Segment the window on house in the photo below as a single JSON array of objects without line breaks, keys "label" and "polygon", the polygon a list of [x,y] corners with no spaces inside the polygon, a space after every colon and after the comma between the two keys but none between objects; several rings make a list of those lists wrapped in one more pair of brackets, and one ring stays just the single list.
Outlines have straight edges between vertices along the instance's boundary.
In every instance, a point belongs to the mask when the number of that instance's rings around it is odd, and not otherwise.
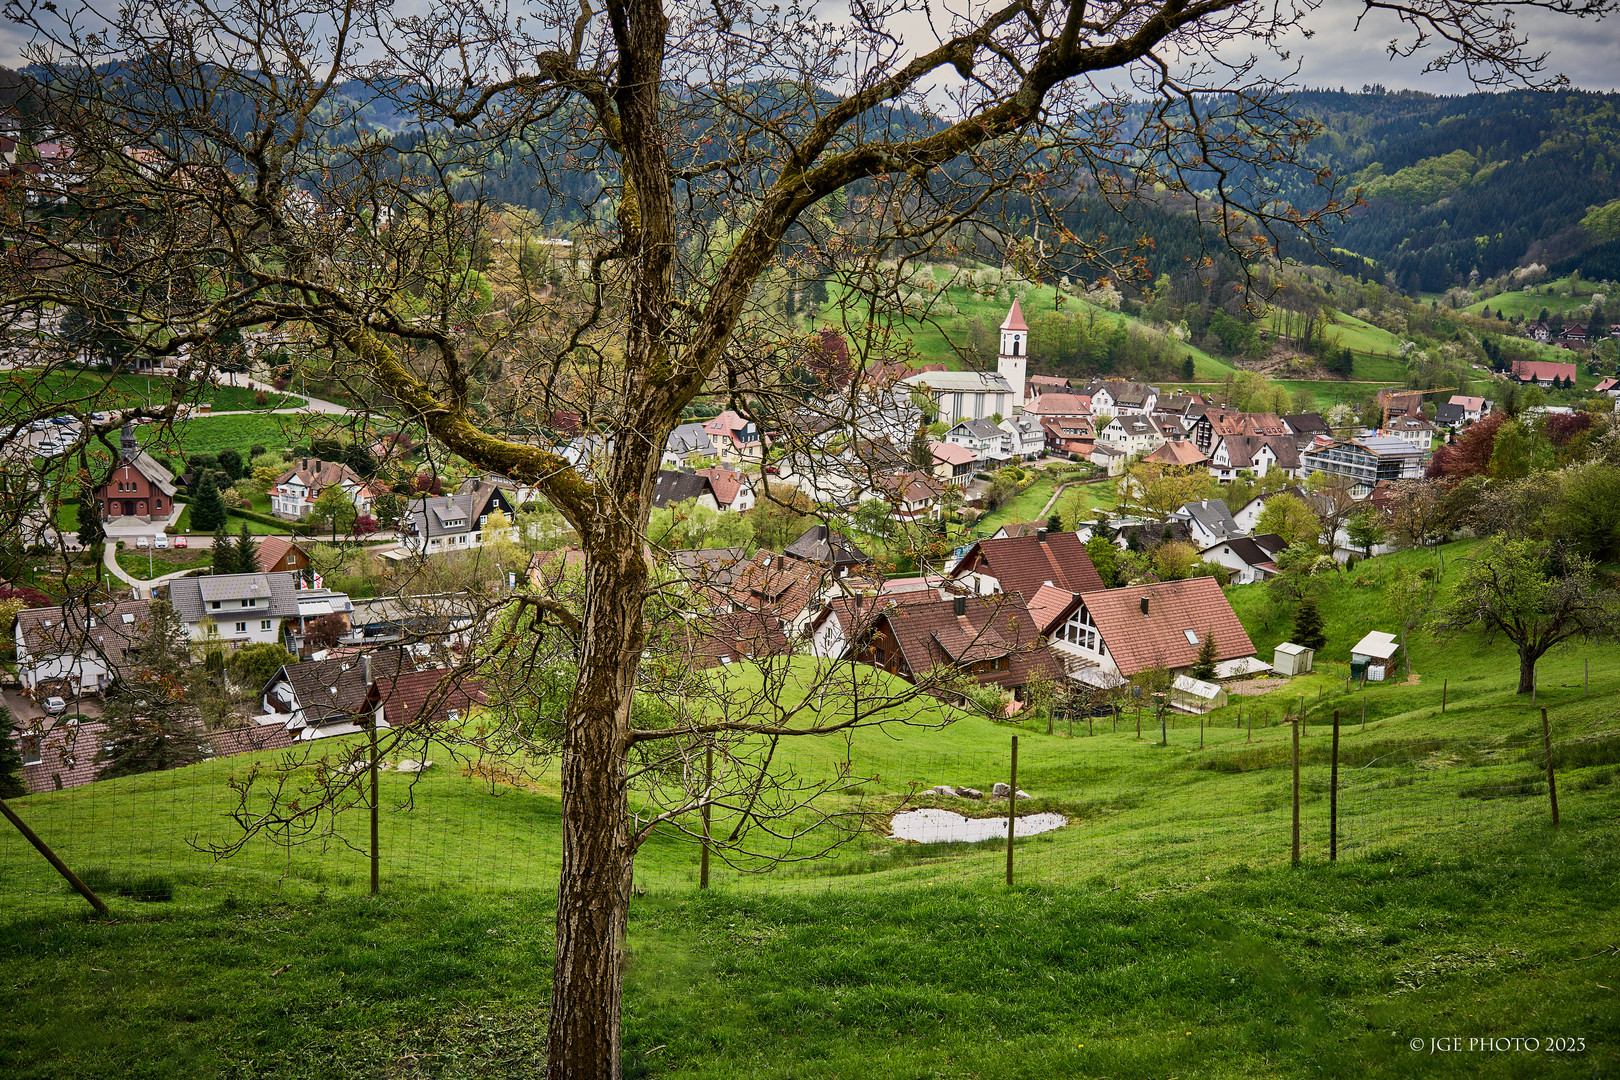
[{"label": "window on house", "polygon": [[235,622],[235,633],[247,633],[247,623],[244,621]]},{"label": "window on house", "polygon": [[291,566],[295,565],[296,561],[296,556],[292,554],[289,554],[286,559],[287,565]]},{"label": "window on house", "polygon": [[260,625],[261,631],[270,631],[272,628],[272,620],[265,619],[267,620],[261,620]]},{"label": "window on house", "polygon": [[1188,643],[1196,645],[1200,643],[1199,639],[1196,633],[1193,629],[1188,628],[1183,631],[1185,637]]},{"label": "window on house", "polygon": [[459,721],[459,710],[455,709],[449,709],[446,714],[449,721],[453,723]]},{"label": "window on house", "polygon": [[211,601],[210,604],[210,610],[219,610],[221,607],[221,601]]},{"label": "window on house", "polygon": [[37,736],[25,736],[21,741],[21,752],[24,765],[34,765],[41,764],[43,760],[41,739]]}]

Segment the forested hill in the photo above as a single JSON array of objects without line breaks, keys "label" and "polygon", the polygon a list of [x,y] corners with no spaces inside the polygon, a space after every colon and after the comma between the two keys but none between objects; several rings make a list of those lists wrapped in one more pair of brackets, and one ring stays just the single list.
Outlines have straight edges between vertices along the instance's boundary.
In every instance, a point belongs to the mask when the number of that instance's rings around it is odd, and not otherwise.
[{"label": "forested hill", "polygon": [[1517,92],[1441,97],[1407,91],[1388,93],[1374,90],[1361,93],[1310,91],[1295,95],[1299,107],[1321,120],[1326,128],[1310,149],[1320,162],[1362,184],[1369,203],[1338,231],[1336,244],[1380,261],[1405,291],[1441,291],[1477,270],[1484,278],[1529,262],[1541,263],[1559,274],[1578,269],[1589,278],[1620,278],[1620,236],[1581,221],[1593,209],[1620,199],[1620,95],[1572,91],[1552,93]]}]

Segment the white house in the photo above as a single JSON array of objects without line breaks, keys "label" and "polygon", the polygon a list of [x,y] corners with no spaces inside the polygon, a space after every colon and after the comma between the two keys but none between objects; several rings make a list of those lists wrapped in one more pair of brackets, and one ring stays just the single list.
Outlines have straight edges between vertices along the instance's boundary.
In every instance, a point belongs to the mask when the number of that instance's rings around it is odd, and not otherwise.
[{"label": "white house", "polygon": [[370,514],[373,493],[366,481],[344,464],[305,457],[277,479],[270,492],[271,511],[276,516],[294,522],[313,512],[315,502],[326,488],[333,485],[339,485],[361,515]]},{"label": "white house", "polygon": [[73,605],[22,610],[18,613],[14,629],[18,676],[24,689],[33,692],[45,683],[62,683],[67,694],[99,693],[112,682],[133,639],[143,632],[151,601],[136,600],[110,604]]},{"label": "white house", "polygon": [[1008,435],[1007,447],[1012,459],[1025,461],[1037,459],[1045,452],[1046,440],[1046,431],[1038,416],[1021,413],[1015,417],[1004,418],[1000,426]]},{"label": "white house", "polygon": [[448,496],[421,496],[409,505],[400,522],[400,549],[406,553],[430,555],[459,550],[471,550],[496,537],[485,530],[491,516],[498,512],[504,515],[509,525],[505,536],[516,541],[515,511],[503,490],[496,485],[475,481],[467,491]]},{"label": "white house", "polygon": [[1187,526],[1193,543],[1201,550],[1244,534],[1221,498],[1187,503],[1168,514],[1168,521],[1180,521]]},{"label": "white house", "polygon": [[1081,392],[1090,398],[1092,412],[1096,414],[1121,415],[1150,415],[1154,410],[1158,400],[1158,391],[1155,387],[1123,380],[1111,380],[1090,385]]},{"label": "white house", "polygon": [[1152,452],[1167,442],[1164,434],[1151,416],[1140,413],[1121,413],[1113,416],[1097,430],[1096,439],[1099,444],[1107,444],[1132,457],[1141,456]]},{"label": "white house", "polygon": [[1280,573],[1274,559],[1287,546],[1280,536],[1273,533],[1250,537],[1233,537],[1201,550],[1201,560],[1217,563],[1231,571],[1231,584],[1246,584],[1263,581]]},{"label": "white house", "polygon": [[336,614],[347,618],[353,607],[347,594],[324,589],[299,589],[300,575],[296,573],[249,573],[173,579],[169,584],[169,599],[194,642],[231,646],[278,642],[297,651],[308,621]]},{"label": "white house", "polygon": [[992,469],[1011,459],[1010,444],[1012,440],[1011,434],[1004,426],[999,426],[990,419],[975,419],[959,421],[946,432],[945,441],[950,444],[961,446],[973,451],[977,460],[984,462]]}]

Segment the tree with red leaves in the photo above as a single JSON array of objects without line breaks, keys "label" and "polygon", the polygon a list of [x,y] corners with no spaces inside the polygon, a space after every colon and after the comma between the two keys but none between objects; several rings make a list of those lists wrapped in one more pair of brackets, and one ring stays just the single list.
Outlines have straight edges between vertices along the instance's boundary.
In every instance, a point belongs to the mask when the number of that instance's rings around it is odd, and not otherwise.
[{"label": "tree with red leaves", "polygon": [[1430,462],[1426,475],[1430,478],[1448,478],[1457,479],[1486,474],[1494,451],[1497,433],[1507,418],[1502,414],[1492,414],[1473,424],[1455,441],[1436,450]]}]

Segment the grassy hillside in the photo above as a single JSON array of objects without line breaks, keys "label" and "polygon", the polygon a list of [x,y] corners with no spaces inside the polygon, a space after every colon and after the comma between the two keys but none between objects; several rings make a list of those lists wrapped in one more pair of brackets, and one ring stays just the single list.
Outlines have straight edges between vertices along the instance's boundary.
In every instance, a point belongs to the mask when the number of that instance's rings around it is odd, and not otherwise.
[{"label": "grassy hillside", "polygon": [[[1517,291],[1505,292],[1473,304],[1462,310],[1481,315],[1487,306],[1494,313],[1500,311],[1510,320],[1515,314],[1534,322],[1544,308],[1552,313],[1566,313],[1577,307],[1590,304],[1593,293],[1609,292],[1600,284],[1568,276],[1531,286],[1531,292]],[[1615,298],[1610,296],[1611,305]]]},{"label": "grassy hillside", "polygon": [[256,391],[240,386],[197,387],[194,383],[178,387],[172,379],[131,374],[112,374],[94,371],[55,371],[42,375],[38,371],[16,370],[0,373],[0,400],[10,405],[20,400],[49,400],[70,410],[82,406],[99,412],[169,401],[178,392],[180,400],[196,404],[209,403],[215,411],[269,409],[297,406],[302,399],[268,392],[266,405],[255,405]]},{"label": "grassy hillside", "polygon": [[[784,745],[779,764],[811,779],[850,763],[863,788],[849,798],[880,815],[833,859],[750,877],[717,864],[713,890],[698,894],[694,846],[671,833],[655,835],[638,858],[626,1008],[626,1075],[642,1077],[1049,1076],[1595,1076],[1620,1068],[1614,983],[1620,836],[1620,742],[1607,732],[1620,699],[1620,648],[1568,649],[1544,660],[1542,690],[1559,744],[1562,829],[1548,828],[1545,796],[1536,793],[1539,720],[1511,691],[1514,665],[1499,641],[1412,639],[1415,682],[1368,687],[1366,732],[1342,681],[1348,647],[1366,628],[1389,628],[1378,583],[1398,566],[1438,559],[1423,551],[1368,563],[1322,584],[1330,641],[1314,674],[1206,718],[1178,718],[1161,747],[1149,716],[1138,741],[1133,711],[1046,733],[964,716],[945,730],[911,729]],[[340,844],[260,842],[218,864],[192,845],[230,835],[228,778],[248,768],[243,757],[15,801],[21,815],[108,893],[117,918],[95,920],[16,836],[0,848],[0,946],[13,961],[10,1017],[0,1036],[0,1068],[8,1077],[524,1075],[540,1055],[559,841],[555,776],[491,788],[446,756],[409,792],[408,777],[384,774],[383,897],[366,898],[364,855]],[[1016,730],[1027,808],[1063,811],[1073,824],[1018,843],[1015,889],[1003,885],[1004,845],[898,844],[886,839],[882,813],[914,784],[989,785],[1007,776],[1009,738]],[[1584,1037],[1585,1051],[1526,1057],[1413,1053],[1412,1038],[1530,1034]],[[1313,711],[1304,746],[1304,864],[1290,870],[1288,730],[1272,724],[1302,697]],[[1324,723],[1336,706],[1346,713],[1339,795],[1340,862],[1326,863],[1328,754]],[[1234,603],[1264,654],[1288,627],[1254,586],[1232,589]],[[124,897],[152,875],[173,889],[166,904]],[[1593,660],[1592,697],[1580,689],[1581,659]],[[951,808],[982,815],[994,806],[954,801]]]}]

